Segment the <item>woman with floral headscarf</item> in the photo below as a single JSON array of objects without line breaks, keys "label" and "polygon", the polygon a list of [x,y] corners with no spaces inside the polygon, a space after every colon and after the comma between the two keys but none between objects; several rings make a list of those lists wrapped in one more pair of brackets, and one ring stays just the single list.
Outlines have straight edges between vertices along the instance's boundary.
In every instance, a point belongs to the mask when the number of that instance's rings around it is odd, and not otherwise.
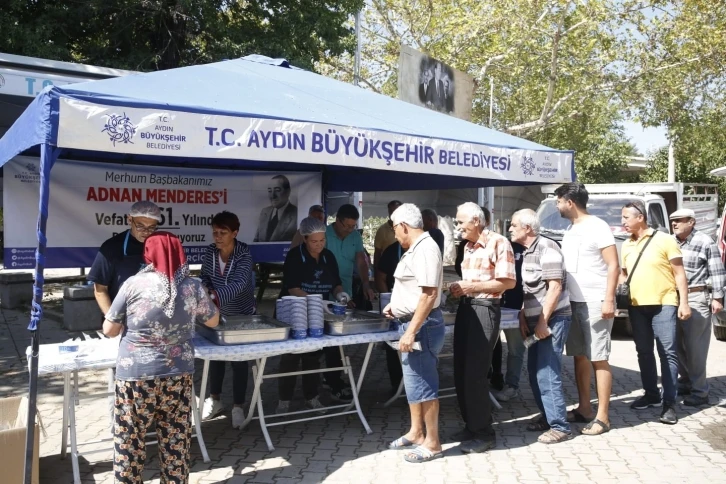
[{"label": "woman with floral headscarf", "polygon": [[194,367],[194,352],[192,340],[194,322],[200,322],[212,328],[218,324],[218,312],[200,282],[189,277],[189,270],[181,243],[175,235],[167,232],[156,232],[147,238],[144,245],[145,268],[124,283],[106,315],[103,326],[104,334],[111,337],[122,334],[117,360],[114,435],[114,465],[115,483],[141,483],[146,455],[144,440],[152,422],[156,428],[162,482],[188,483],[190,455],[192,378]]}]

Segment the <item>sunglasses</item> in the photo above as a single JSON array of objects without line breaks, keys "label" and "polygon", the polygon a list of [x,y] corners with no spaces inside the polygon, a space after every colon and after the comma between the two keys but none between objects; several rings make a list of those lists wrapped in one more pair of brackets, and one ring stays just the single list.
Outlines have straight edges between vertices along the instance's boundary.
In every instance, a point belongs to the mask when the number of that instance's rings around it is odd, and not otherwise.
[{"label": "sunglasses", "polygon": [[633,208],[638,211],[641,215],[645,215],[643,211],[634,204],[630,203],[626,205],[625,208]]}]

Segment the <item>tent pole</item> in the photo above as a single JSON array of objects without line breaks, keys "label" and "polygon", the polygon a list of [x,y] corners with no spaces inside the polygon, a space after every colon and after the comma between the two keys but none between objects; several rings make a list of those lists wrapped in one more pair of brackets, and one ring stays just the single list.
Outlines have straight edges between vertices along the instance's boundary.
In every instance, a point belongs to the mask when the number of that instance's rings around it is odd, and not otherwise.
[{"label": "tent pole", "polygon": [[41,146],[40,167],[40,186],[39,209],[37,232],[36,264],[34,278],[32,307],[30,321],[28,329],[31,333],[31,351],[29,363],[29,388],[27,422],[24,484],[31,484],[32,480],[33,458],[35,450],[35,426],[37,402],[38,357],[39,347],[39,324],[42,318],[42,306],[45,259],[45,252],[47,240],[45,236],[48,213],[50,171],[60,152],[59,148],[54,148],[46,143]]}]

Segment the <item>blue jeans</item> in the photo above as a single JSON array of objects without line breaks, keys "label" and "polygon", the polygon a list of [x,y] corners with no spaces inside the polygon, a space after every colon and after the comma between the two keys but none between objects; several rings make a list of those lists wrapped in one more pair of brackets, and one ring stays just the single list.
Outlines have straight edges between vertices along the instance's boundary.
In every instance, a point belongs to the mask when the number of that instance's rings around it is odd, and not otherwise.
[{"label": "blue jeans", "polygon": [[[443,347],[445,332],[445,328],[442,311],[435,309],[429,315],[415,337],[415,341],[420,342],[421,350],[415,350],[405,353],[401,353],[404,386],[409,404],[415,404],[438,399],[439,384],[438,365],[438,355]],[[399,334],[403,335],[411,322],[406,322],[399,325]]]},{"label": "blue jeans", "polygon": [[555,430],[569,434],[571,429],[567,419],[566,405],[564,395],[561,376],[561,363],[564,346],[567,339],[571,322],[571,316],[553,316],[549,322],[549,327],[552,333],[550,337],[540,340],[528,348],[528,368],[530,383],[537,406],[551,428]]},{"label": "blue jeans", "polygon": [[506,365],[505,384],[512,388],[518,389],[519,386],[522,368],[524,364],[524,356],[526,348],[524,346],[520,328],[513,329],[504,329],[508,350]]},{"label": "blue jeans", "polygon": [[663,392],[663,402],[671,405],[675,403],[677,394],[677,384],[678,366],[676,329],[677,307],[665,305],[649,305],[645,306],[632,306],[629,310],[629,316],[633,330],[633,337],[636,347],[642,384],[647,396],[660,397],[657,381],[657,371],[653,348],[655,341],[661,364],[661,368]]}]

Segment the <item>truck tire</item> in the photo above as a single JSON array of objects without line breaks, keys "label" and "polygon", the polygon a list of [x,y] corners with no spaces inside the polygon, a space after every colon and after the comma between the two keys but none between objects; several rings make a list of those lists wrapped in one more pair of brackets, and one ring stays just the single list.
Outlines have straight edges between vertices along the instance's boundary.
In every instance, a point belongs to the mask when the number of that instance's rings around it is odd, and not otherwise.
[{"label": "truck tire", "polygon": [[717,340],[722,341],[726,341],[726,326],[720,326],[714,325],[713,327],[713,331],[715,336]]}]

